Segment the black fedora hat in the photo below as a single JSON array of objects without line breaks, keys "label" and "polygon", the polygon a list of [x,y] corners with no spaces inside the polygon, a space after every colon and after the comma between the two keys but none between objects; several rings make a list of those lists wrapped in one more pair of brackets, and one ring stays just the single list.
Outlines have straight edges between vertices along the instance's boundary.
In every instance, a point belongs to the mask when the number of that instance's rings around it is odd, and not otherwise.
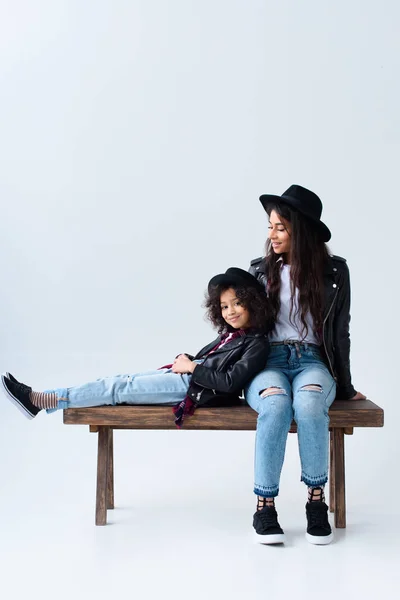
[{"label": "black fedora hat", "polygon": [[321,221],[322,207],[322,203],[319,197],[311,191],[299,185],[291,185],[281,196],[273,195],[261,195],[260,200],[265,210],[269,203],[285,204],[296,210],[309,219],[313,226],[317,229],[320,234],[322,241],[327,242],[331,239],[331,233],[327,226]]},{"label": "black fedora hat", "polygon": [[208,290],[219,285],[232,285],[236,287],[246,287],[250,286],[265,292],[264,288],[252,274],[240,268],[234,267],[229,267],[225,273],[216,275],[209,281]]}]

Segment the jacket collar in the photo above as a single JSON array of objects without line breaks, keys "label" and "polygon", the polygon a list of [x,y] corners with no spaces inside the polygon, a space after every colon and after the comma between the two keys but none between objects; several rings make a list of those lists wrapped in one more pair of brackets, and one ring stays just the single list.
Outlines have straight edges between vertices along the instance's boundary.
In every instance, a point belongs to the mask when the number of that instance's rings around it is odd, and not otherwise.
[{"label": "jacket collar", "polygon": [[[228,351],[241,345],[245,342],[246,338],[250,338],[267,337],[267,334],[262,333],[256,330],[249,329],[245,335],[237,337],[229,342],[223,345],[219,348],[215,350],[213,354],[216,353]],[[222,335],[217,338],[209,343],[206,347],[202,349],[201,354],[206,354],[213,348],[222,340]]]},{"label": "jacket collar", "polygon": [[[334,262],[333,255],[328,255],[328,259],[325,263],[324,268],[324,276],[330,276],[336,278],[337,269]],[[266,263],[265,256],[257,267],[257,271],[264,274],[267,274]],[[283,263],[282,257],[277,258],[277,263],[279,262]]]},{"label": "jacket collar", "polygon": [[337,270],[334,265],[333,255],[329,255],[324,267],[324,275],[330,275],[334,277]]}]

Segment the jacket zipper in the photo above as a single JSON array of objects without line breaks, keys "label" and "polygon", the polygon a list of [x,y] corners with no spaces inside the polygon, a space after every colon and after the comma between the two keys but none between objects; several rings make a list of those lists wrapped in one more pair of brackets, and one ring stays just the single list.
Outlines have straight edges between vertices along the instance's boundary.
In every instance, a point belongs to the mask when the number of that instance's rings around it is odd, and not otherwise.
[{"label": "jacket zipper", "polygon": [[323,327],[322,331],[323,337],[323,343],[326,355],[329,363],[329,367],[332,375],[335,381],[337,381],[337,378],[334,372],[330,358],[327,349],[325,341],[325,325],[328,318],[335,302],[339,289],[337,286],[336,292],[328,312],[323,322]]},{"label": "jacket zipper", "polygon": [[[228,361],[229,357],[234,349],[231,348],[227,354],[227,355],[223,361],[221,363],[218,370],[222,370],[221,369],[226,362]],[[196,394],[196,400],[194,401],[198,402],[199,401],[201,396],[204,391],[205,388],[204,387],[201,391]],[[205,358],[202,364],[203,364],[203,366],[206,361],[208,357],[209,359],[210,354],[208,354]],[[212,389],[213,394],[216,395],[216,390],[214,389]]]}]

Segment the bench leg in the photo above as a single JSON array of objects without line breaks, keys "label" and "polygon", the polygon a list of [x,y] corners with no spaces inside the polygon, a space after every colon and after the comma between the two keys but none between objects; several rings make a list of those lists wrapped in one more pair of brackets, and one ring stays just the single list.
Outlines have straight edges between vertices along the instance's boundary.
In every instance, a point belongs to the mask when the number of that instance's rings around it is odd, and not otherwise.
[{"label": "bench leg", "polygon": [[335,476],[334,453],[333,431],[331,429],[330,434],[330,457],[329,480],[329,508],[330,512],[335,513]]},{"label": "bench leg", "polygon": [[108,437],[108,460],[107,483],[107,509],[114,509],[114,466],[113,443],[113,430],[110,426]]},{"label": "bench leg", "polygon": [[345,490],[345,466],[344,443],[344,428],[333,428],[333,451],[334,473],[334,498],[335,520],[335,526],[338,528],[346,528],[346,513]]},{"label": "bench leg", "polygon": [[96,517],[95,519],[96,525],[106,525],[107,517],[107,499],[108,483],[109,449],[109,442],[110,438],[109,431],[110,428],[106,426],[98,426],[98,446],[97,469],[97,481],[96,504]]}]

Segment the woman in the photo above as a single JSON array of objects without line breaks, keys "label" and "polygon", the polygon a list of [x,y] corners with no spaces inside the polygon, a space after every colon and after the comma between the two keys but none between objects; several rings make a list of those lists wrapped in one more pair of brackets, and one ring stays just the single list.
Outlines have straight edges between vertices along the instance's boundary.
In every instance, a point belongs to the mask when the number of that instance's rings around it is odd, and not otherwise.
[{"label": "woman", "polygon": [[231,403],[236,400],[246,383],[265,366],[269,343],[266,333],[271,324],[271,307],[264,289],[253,275],[234,266],[224,273],[213,277],[209,283],[206,304],[209,319],[221,335],[198,352],[195,357],[187,354],[178,355],[173,363],[152,371],[104,378],[78,386],[58,389],[48,392],[34,392],[31,387],[21,383],[9,373],[2,374],[2,385],[8,399],[27,417],[33,419],[43,408],[51,412],[58,409],[123,404],[153,404],[174,405],[175,423],[180,428],[185,417],[192,414],[198,405],[214,402]]},{"label": "woman", "polygon": [[257,509],[253,521],[257,540],[265,544],[283,543],[285,535],[278,521],[274,500],[278,493],[287,437],[292,419],[296,420],[301,464],[301,480],[308,486],[307,517],[307,540],[314,544],[329,544],[333,539],[324,492],[328,472],[329,408],[335,397],[342,399],[365,399],[364,395],[354,389],[351,380],[349,357],[350,345],[349,330],[350,288],[348,268],[345,259],[329,254],[326,245],[332,235],[321,219],[322,203],[316,194],[298,185],[293,185],[281,195],[261,195],[260,200],[269,218],[269,234],[266,246],[266,256],[251,261],[250,271],[266,287],[273,309],[276,326],[269,336],[271,346],[266,368],[253,379],[246,392],[247,401],[258,414],[255,457],[255,492],[258,496]]}]

